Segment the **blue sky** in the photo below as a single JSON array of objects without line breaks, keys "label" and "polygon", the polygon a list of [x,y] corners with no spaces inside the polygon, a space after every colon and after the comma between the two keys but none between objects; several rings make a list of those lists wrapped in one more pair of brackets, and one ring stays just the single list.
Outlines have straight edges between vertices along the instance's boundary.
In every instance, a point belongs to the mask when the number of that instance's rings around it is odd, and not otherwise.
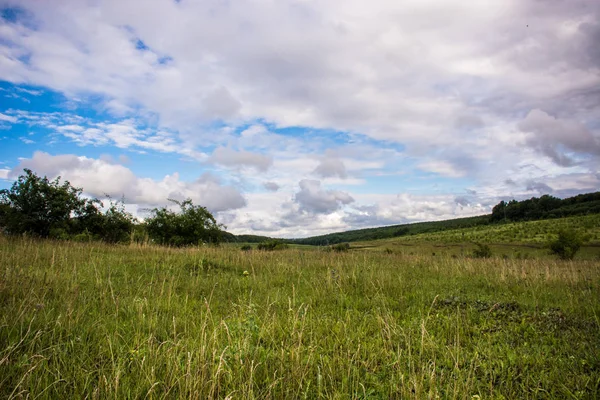
[{"label": "blue sky", "polygon": [[548,193],[561,197],[600,190],[600,55],[598,51],[600,4],[591,0],[544,4],[534,1],[471,2],[465,5],[450,0],[412,1],[276,1],[249,0],[240,2],[151,0],[146,2],[88,1],[37,2],[0,0],[0,187],[7,187],[26,167],[48,177],[62,176],[94,197],[125,197],[128,209],[143,218],[143,209],[164,204],[168,198],[190,198],[212,210],[231,232],[298,237],[356,228],[483,214],[502,199],[530,197]]}]

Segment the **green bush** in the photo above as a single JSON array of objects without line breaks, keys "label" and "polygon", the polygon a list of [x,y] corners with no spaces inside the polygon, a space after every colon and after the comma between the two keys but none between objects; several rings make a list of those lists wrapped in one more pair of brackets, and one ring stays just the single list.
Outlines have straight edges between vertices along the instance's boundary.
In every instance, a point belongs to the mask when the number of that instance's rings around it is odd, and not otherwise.
[{"label": "green bush", "polygon": [[572,260],[576,254],[579,250],[584,241],[582,236],[578,234],[575,230],[569,229],[564,229],[559,231],[558,238],[554,241],[550,242],[549,246],[552,253],[556,255],[561,259],[566,260]]},{"label": "green bush", "polygon": [[335,251],[336,252],[345,252],[349,250],[350,248],[350,247],[349,243],[340,243],[331,246],[331,250]]},{"label": "green bush", "polygon": [[151,210],[152,215],[146,221],[146,227],[148,235],[154,242],[162,245],[179,246],[197,245],[204,243],[219,244],[222,240],[224,226],[217,223],[213,215],[204,207],[194,205],[191,199],[187,199],[183,202],[168,199],[180,207],[180,213],[171,211],[165,207],[159,208],[155,208]]},{"label": "green bush", "polygon": [[288,245],[282,241],[273,239],[274,240],[268,240],[264,242],[258,244],[257,248],[258,250],[271,251],[284,249],[288,248]]},{"label": "green bush", "polygon": [[472,252],[473,257],[478,258],[488,258],[492,256],[492,252],[490,247],[489,246],[489,245],[478,243],[476,243],[476,249]]},{"label": "green bush", "polygon": [[252,250],[252,246],[250,245],[243,245],[241,248],[242,251],[250,251]]}]

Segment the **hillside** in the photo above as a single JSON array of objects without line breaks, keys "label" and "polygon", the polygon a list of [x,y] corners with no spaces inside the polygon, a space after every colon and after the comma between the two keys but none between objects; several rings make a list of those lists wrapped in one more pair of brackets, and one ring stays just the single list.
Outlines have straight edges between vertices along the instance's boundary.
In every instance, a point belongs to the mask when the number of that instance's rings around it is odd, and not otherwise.
[{"label": "hillside", "polygon": [[501,225],[512,222],[532,221],[552,219],[593,214],[600,214],[600,191],[561,199],[548,195],[544,195],[539,198],[534,197],[530,199],[519,201],[501,202],[493,208],[492,214],[472,217],[438,221],[414,223],[374,228],[360,229],[323,235],[300,239],[289,239],[289,243],[313,245],[328,245],[345,242],[367,241],[380,239],[384,239],[461,229],[479,227],[490,225]]},{"label": "hillside", "polygon": [[424,233],[442,231],[450,229],[469,228],[489,224],[489,215],[480,216],[439,221],[415,223],[373,228],[362,229],[323,235],[300,239],[291,239],[290,242],[297,244],[322,245],[327,245],[345,242],[350,242],[391,238]]}]

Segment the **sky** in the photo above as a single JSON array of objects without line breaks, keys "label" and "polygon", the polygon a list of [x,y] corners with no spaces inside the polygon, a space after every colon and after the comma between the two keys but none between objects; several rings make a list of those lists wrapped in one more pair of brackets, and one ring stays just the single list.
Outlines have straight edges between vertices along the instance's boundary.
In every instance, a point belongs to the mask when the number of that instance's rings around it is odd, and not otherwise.
[{"label": "sky", "polygon": [[179,0],[32,0],[0,1],[0,188],[8,188],[26,167],[43,176],[66,179],[90,197],[124,199],[129,211],[143,219],[148,209],[188,198],[210,210],[231,233],[293,238],[361,228],[486,214],[501,200],[522,199],[548,194],[563,197],[600,190],[600,3],[596,0],[403,0]]}]

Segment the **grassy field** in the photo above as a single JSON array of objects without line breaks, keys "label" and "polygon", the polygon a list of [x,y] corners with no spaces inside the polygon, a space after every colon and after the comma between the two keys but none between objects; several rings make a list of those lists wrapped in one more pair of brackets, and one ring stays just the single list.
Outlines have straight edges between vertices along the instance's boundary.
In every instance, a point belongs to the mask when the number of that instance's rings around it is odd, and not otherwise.
[{"label": "grassy field", "polygon": [[561,229],[572,229],[579,233],[586,241],[580,252],[576,255],[577,259],[600,260],[600,214],[593,215],[535,221],[488,225],[454,230],[405,236],[395,238],[351,243],[354,250],[387,251],[417,255],[467,256],[472,253],[476,243],[488,244],[492,249],[493,254],[499,257],[523,259],[521,258],[550,259],[555,258],[550,254],[547,244],[552,240],[556,239]]},{"label": "grassy field", "polygon": [[244,252],[232,247],[175,250],[0,238],[0,398],[198,398],[265,399],[300,398],[379,399],[402,398],[512,399],[555,398],[591,399],[600,397],[600,263],[591,260],[559,261],[553,259],[531,260],[494,258],[483,260],[454,256],[357,251],[342,253],[291,249],[275,252]]}]

